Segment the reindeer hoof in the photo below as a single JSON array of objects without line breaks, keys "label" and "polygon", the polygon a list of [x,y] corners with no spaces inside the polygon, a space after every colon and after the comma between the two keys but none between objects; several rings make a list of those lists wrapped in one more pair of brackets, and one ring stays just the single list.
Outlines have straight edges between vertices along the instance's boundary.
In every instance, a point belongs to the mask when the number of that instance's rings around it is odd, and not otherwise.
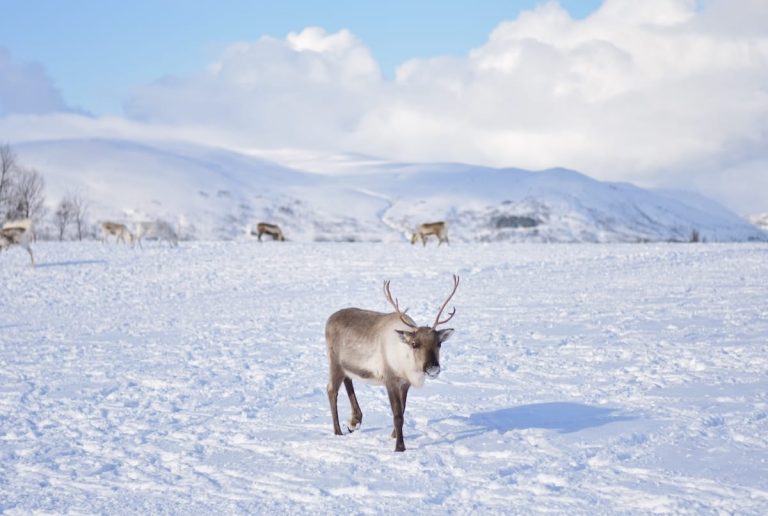
[{"label": "reindeer hoof", "polygon": [[361,425],[362,424],[358,421],[350,421],[348,425],[347,426],[348,431],[351,433],[359,429]]},{"label": "reindeer hoof", "polygon": [[404,443],[398,443],[395,448],[395,452],[404,452],[405,450],[405,448]]}]

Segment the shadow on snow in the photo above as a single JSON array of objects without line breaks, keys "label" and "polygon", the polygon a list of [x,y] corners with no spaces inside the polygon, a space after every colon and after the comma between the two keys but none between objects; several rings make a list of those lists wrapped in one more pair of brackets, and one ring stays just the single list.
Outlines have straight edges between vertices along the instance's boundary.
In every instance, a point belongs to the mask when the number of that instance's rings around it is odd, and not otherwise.
[{"label": "shadow on snow", "polygon": [[471,425],[482,428],[486,431],[493,431],[504,432],[515,429],[526,429],[535,428],[556,430],[562,433],[574,432],[615,422],[635,419],[630,416],[619,414],[618,409],[599,407],[567,402],[552,402],[528,405],[472,414],[467,419]]},{"label": "shadow on snow", "polygon": [[50,262],[46,263],[36,264],[36,268],[59,267],[84,265],[107,264],[107,260],[70,260],[72,261],[54,262]]},{"label": "shadow on snow", "polygon": [[568,402],[551,402],[526,405],[472,414],[468,417],[454,416],[431,421],[435,423],[446,420],[460,420],[468,424],[471,428],[447,435],[442,442],[452,442],[494,431],[502,433],[513,430],[534,429],[544,429],[553,430],[563,433],[571,433],[612,423],[636,419],[636,416],[632,416],[621,413],[619,409],[598,407]]}]

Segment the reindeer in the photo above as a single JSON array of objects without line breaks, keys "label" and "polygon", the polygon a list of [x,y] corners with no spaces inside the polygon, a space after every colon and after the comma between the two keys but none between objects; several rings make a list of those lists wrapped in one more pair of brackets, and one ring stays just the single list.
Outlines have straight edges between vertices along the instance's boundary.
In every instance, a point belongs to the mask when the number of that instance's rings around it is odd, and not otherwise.
[{"label": "reindeer", "polygon": [[252,229],[251,232],[252,235],[257,235],[260,242],[263,234],[267,234],[272,236],[274,240],[281,241],[285,241],[285,238],[279,226],[269,223],[261,222],[257,224],[257,229],[255,233]]},{"label": "reindeer", "polygon": [[460,278],[454,274],[452,291],[441,307],[431,327],[419,326],[403,311],[399,309],[398,300],[392,297],[389,280],[384,282],[384,296],[396,312],[384,313],[356,308],[348,308],[337,311],[327,320],[325,332],[330,370],[330,378],[327,388],[330,405],[334,434],[341,435],[337,406],[338,391],[343,381],[352,407],[352,414],[347,428],[350,432],[356,430],[362,422],[362,413],[356,398],[352,378],[384,386],[387,390],[393,415],[394,428],[391,436],[396,439],[395,452],[405,451],[402,429],[407,396],[410,386],[422,387],[426,376],[436,378],[440,371],[439,354],[442,343],[450,337],[454,330],[450,328],[438,330],[437,327],[448,322],[455,314],[455,307],[445,320],[440,320],[443,311],[458,288]]},{"label": "reindeer", "polygon": [[15,246],[19,246],[25,249],[30,254],[31,264],[34,268],[35,264],[33,253],[29,244],[33,236],[33,228],[31,219],[24,219],[5,222],[0,230],[0,251]]},{"label": "reindeer", "polygon": [[425,223],[420,225],[418,229],[412,234],[411,243],[414,244],[420,239],[425,247],[426,245],[428,236],[435,235],[439,240],[438,246],[445,242],[449,244],[447,233],[447,227],[445,222],[439,221],[440,222]]},{"label": "reindeer", "polygon": [[171,225],[167,222],[163,220],[157,220],[152,222],[138,222],[134,224],[135,238],[139,246],[139,247],[143,249],[141,242],[143,237],[153,237],[158,239],[167,241],[171,248],[178,246],[178,236]]},{"label": "reindeer", "polygon": [[109,222],[101,222],[102,242],[107,242],[107,238],[111,235],[116,235],[116,242],[121,242],[127,243],[125,239],[133,245],[134,240],[134,236],[124,224]]}]

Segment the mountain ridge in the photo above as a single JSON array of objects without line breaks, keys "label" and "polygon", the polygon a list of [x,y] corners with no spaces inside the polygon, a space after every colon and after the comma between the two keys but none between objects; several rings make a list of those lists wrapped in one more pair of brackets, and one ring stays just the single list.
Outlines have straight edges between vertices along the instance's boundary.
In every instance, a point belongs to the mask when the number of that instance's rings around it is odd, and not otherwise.
[{"label": "mountain ridge", "polygon": [[562,168],[533,171],[510,167],[495,168],[456,163],[400,163],[351,154],[316,157],[286,153],[276,153],[247,153],[183,142],[140,141],[108,139],[71,139],[24,142],[16,145],[21,163],[38,169],[46,179],[50,209],[64,194],[75,191],[90,201],[92,219],[132,221],[163,218],[178,227],[183,237],[198,239],[229,239],[245,237],[253,224],[264,219],[283,225],[288,238],[301,241],[400,241],[421,222],[443,219],[449,223],[451,241],[595,242],[687,241],[695,234],[708,241],[768,241],[768,234],[708,198],[687,191],[649,190],[627,183],[602,182],[578,171]]}]

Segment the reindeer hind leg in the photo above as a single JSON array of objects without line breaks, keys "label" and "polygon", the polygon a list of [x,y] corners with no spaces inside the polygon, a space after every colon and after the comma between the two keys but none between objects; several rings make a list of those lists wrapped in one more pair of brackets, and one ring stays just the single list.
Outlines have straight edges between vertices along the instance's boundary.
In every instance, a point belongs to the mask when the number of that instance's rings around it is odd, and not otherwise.
[{"label": "reindeer hind leg", "polygon": [[341,368],[332,364],[330,371],[330,377],[327,389],[333,423],[334,435],[342,435],[339,421],[337,403],[339,388],[344,378],[344,374]]}]

